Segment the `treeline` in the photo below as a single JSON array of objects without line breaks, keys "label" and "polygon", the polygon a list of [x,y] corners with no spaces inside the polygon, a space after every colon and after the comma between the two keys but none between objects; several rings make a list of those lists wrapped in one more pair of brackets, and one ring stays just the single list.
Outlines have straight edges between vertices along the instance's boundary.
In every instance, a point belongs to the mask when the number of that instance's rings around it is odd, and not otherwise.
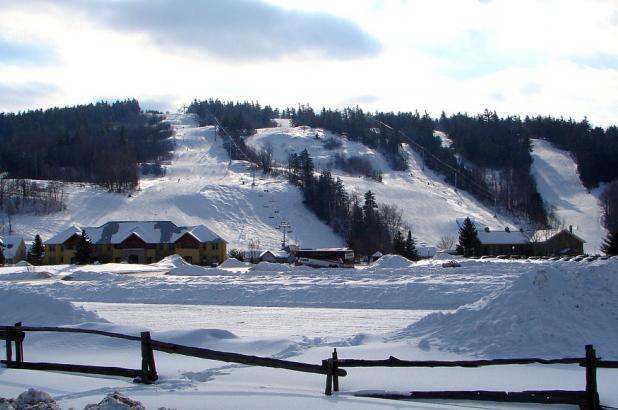
[{"label": "treeline", "polygon": [[62,184],[56,181],[40,182],[23,179],[0,179],[0,211],[4,211],[9,216],[16,213],[27,212],[31,212],[37,214],[45,214],[60,211],[66,208],[66,193]]},{"label": "treeline", "polygon": [[197,115],[202,126],[207,125],[217,125],[213,116],[219,121],[220,125],[224,127],[228,132],[237,136],[246,136],[254,134],[257,128],[264,128],[276,126],[273,119],[279,117],[279,111],[273,109],[267,105],[263,107],[257,102],[223,102],[217,99],[209,99],[201,101],[195,100],[187,107],[187,112],[192,113]]},{"label": "treeline", "polygon": [[579,122],[569,119],[536,116],[531,118],[527,116],[524,121],[525,129],[531,137],[545,139],[551,142],[558,147],[571,152],[577,164],[581,180],[587,188],[593,188],[604,182],[610,182],[618,179],[618,168],[616,164],[618,160],[618,126],[611,126],[606,129],[599,127],[592,127],[586,119]]},{"label": "treeline", "polygon": [[187,112],[196,114],[201,126],[210,125],[220,126],[217,132],[225,137],[224,148],[229,151],[233,160],[245,160],[255,163],[260,163],[264,172],[269,173],[272,167],[272,147],[266,147],[258,152],[245,144],[245,137],[255,134],[257,128],[264,128],[277,126],[273,119],[279,116],[279,110],[274,110],[268,105],[263,107],[257,102],[223,102],[219,100],[210,99],[201,101],[195,100],[187,107]]},{"label": "treeline", "polygon": [[288,161],[288,178],[291,183],[299,187],[303,195],[306,206],[315,213],[318,218],[333,228],[335,232],[346,238],[348,245],[354,250],[357,255],[370,256],[377,251],[384,253],[399,253],[410,258],[416,258],[415,242],[409,233],[407,243],[403,238],[401,231],[407,229],[403,223],[402,212],[396,206],[379,204],[371,191],[366,192],[362,198],[351,196],[346,192],[344,185],[340,178],[334,179],[329,170],[320,170],[318,177],[312,159],[305,148],[300,154],[290,154]]},{"label": "treeline", "polygon": [[[434,120],[426,112],[422,115],[417,112],[388,112],[366,113],[358,107],[339,110],[322,109],[318,114],[309,106],[300,105],[297,109],[285,109],[284,114],[289,115],[295,125],[304,125],[324,128],[382,152],[395,170],[406,170],[406,158],[401,149],[401,144],[407,144],[422,156],[426,166],[444,175],[446,181],[458,188],[470,192],[483,202],[491,206],[495,205],[514,213],[522,214],[541,225],[548,224],[548,217],[542,199],[530,174],[531,157],[529,151],[529,141],[522,129],[522,122],[512,117],[502,120],[494,113],[487,112],[476,117],[460,114],[447,118],[444,114],[439,120]],[[445,131],[454,142],[452,147],[444,146],[439,138],[434,135],[436,128]]]},{"label": "treeline", "polygon": [[170,125],[160,115],[142,113],[137,99],[111,103],[105,102],[71,107],[13,113],[0,113],[0,170],[8,172],[9,178],[39,179],[96,183],[110,190],[119,192],[134,189],[138,182],[138,163],[169,160],[172,144],[169,139],[172,133]]},{"label": "treeline", "polygon": [[[283,111],[283,115],[289,116],[294,126],[306,126],[326,129],[336,134],[344,136],[350,140],[359,142],[380,152],[387,160],[394,170],[407,170],[407,163],[400,150],[401,138],[397,131],[384,127],[372,119],[372,116],[358,107],[333,110],[324,108],[317,114],[309,105],[300,105],[297,109],[289,108]],[[421,121],[420,116],[415,119]]]},{"label": "treeline", "polygon": [[493,197],[497,206],[516,214],[523,214],[538,225],[545,226],[549,224],[549,211],[537,189],[535,181],[530,172],[532,162],[530,140],[530,135],[519,117],[499,118],[497,112],[486,111],[474,117],[460,113],[447,117],[443,113],[436,124],[436,128],[446,133],[453,142],[452,147],[462,160],[458,168],[466,170],[459,187],[468,190],[487,203]]}]

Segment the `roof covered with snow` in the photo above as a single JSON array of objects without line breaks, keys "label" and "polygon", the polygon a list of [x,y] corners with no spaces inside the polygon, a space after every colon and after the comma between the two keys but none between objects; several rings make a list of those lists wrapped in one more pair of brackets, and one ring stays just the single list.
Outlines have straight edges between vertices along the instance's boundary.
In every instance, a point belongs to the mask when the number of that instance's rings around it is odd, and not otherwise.
[{"label": "roof covered with snow", "polygon": [[0,244],[2,244],[2,251],[5,258],[10,259],[14,258],[19,250],[20,246],[23,241],[23,237],[15,235],[9,235],[7,236],[0,237]]},{"label": "roof covered with snow", "polygon": [[225,240],[208,228],[202,225],[192,226],[177,226],[173,223],[169,221],[111,221],[98,227],[84,227],[72,226],[56,235],[45,242],[47,244],[62,244],[74,235],[81,235],[82,230],[85,230],[93,244],[119,244],[129,237],[135,235],[142,239],[144,242],[152,244],[161,243],[173,243],[183,236],[188,233],[201,242],[226,242]]},{"label": "roof covered with snow", "polygon": [[[529,236],[524,232],[516,228],[511,227],[497,228],[491,228],[470,218],[476,229],[477,230],[478,238],[482,244],[487,245],[525,244],[530,242]],[[457,218],[456,222],[460,229],[463,223],[466,218]]]}]

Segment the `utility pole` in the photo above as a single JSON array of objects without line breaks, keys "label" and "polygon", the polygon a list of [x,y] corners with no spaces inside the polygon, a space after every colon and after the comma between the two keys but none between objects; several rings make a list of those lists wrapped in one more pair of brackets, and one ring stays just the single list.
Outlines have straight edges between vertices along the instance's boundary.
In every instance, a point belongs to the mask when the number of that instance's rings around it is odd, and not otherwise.
[{"label": "utility pole", "polygon": [[278,229],[282,229],[283,233],[283,239],[281,245],[282,249],[285,248],[286,244],[286,238],[287,228],[291,227],[291,226],[288,222],[284,221],[283,221],[279,224]]},{"label": "utility pole", "polygon": [[229,164],[227,165],[231,165],[232,161],[232,140],[231,136],[228,135],[229,141]]}]

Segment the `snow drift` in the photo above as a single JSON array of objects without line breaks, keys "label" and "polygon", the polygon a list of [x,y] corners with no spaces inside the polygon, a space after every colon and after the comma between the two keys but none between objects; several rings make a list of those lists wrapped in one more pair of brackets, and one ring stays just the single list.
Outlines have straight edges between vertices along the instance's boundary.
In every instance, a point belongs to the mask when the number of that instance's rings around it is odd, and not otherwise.
[{"label": "snow drift", "polygon": [[505,290],[483,298],[475,303],[461,307],[452,313],[434,313],[408,327],[396,337],[421,336],[423,346],[434,345],[442,349],[488,357],[540,356],[551,357],[584,356],[584,344],[593,344],[602,357],[618,358],[618,300],[616,296],[618,292],[618,263],[613,261],[591,263],[587,269],[571,269],[566,265],[544,265],[525,273]]},{"label": "snow drift", "polygon": [[106,321],[94,313],[73,305],[69,302],[56,299],[44,294],[40,294],[32,292],[27,292],[13,288],[14,289],[0,289],[0,325],[11,325],[17,322],[21,322],[25,325],[38,326],[52,326],[77,324],[87,322],[104,322]]}]

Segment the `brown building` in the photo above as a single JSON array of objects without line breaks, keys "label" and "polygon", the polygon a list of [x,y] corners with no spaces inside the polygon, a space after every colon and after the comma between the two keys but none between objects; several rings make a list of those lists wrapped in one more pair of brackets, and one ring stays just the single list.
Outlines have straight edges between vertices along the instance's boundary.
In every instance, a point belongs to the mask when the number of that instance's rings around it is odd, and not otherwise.
[{"label": "brown building", "polygon": [[572,232],[572,226],[568,229],[556,230],[543,230],[534,232],[531,240],[535,256],[542,256],[578,255],[584,253],[584,245],[585,241]]},{"label": "brown building", "polygon": [[225,240],[203,225],[191,226],[177,226],[169,221],[112,221],[98,227],[81,227],[73,226],[46,241],[44,263],[49,264],[68,264],[74,262],[75,254],[75,246],[84,230],[90,239],[94,247],[93,258],[103,263],[118,263],[122,262],[146,264],[156,262],[170,255],[177,254],[181,256],[190,263],[204,265],[218,264],[225,260],[227,253]]}]

